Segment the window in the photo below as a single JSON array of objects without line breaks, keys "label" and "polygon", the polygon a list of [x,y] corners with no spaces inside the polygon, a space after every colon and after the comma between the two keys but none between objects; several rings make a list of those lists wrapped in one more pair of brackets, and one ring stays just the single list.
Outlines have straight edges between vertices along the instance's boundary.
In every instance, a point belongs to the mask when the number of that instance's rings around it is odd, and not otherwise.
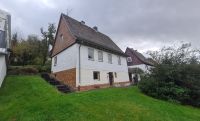
[{"label": "window", "polygon": [[103,62],[103,52],[102,51],[98,51],[98,60],[99,62]]},{"label": "window", "polygon": [[64,37],[63,39],[63,34],[60,34],[60,40],[63,41]]},{"label": "window", "polygon": [[55,56],[54,59],[54,66],[58,65],[57,64],[57,56]]},{"label": "window", "polygon": [[94,71],[93,74],[93,79],[95,80],[99,80],[100,82],[100,72],[96,71]]},{"label": "window", "polygon": [[108,54],[108,63],[111,63],[112,65],[112,55],[110,54]]},{"label": "window", "polygon": [[117,78],[117,73],[115,71],[114,75],[115,73],[115,78]]},{"label": "window", "polygon": [[88,59],[90,60],[94,60],[94,49],[90,48],[88,48]]},{"label": "window", "polygon": [[132,58],[131,57],[127,57],[127,62],[132,62]]},{"label": "window", "polygon": [[118,65],[121,65],[121,58],[122,57],[118,56]]}]

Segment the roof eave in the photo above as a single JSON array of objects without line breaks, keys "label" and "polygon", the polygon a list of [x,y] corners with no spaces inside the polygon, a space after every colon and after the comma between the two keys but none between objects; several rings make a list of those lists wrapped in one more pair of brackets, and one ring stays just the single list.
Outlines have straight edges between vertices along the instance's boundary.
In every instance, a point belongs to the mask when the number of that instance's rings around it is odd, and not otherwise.
[{"label": "roof eave", "polygon": [[101,45],[96,43],[90,42],[92,41],[87,41],[87,40],[80,38],[82,39],[79,38],[77,39],[76,40],[77,43],[92,47],[94,47],[94,48],[106,51],[112,53],[126,57],[128,56],[125,54],[125,53],[114,50]]}]

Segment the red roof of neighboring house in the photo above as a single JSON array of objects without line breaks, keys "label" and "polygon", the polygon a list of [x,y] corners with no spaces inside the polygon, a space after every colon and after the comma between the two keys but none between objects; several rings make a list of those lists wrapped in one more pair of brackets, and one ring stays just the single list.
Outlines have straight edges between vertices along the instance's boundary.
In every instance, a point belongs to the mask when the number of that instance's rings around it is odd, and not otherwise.
[{"label": "red roof of neighboring house", "polygon": [[132,49],[134,48],[129,48],[127,47],[125,54],[129,57],[131,57],[132,61],[133,62],[127,62],[128,66],[137,65],[144,64],[152,66],[155,65],[150,61],[148,61],[150,60],[146,58],[140,53],[136,50]]}]

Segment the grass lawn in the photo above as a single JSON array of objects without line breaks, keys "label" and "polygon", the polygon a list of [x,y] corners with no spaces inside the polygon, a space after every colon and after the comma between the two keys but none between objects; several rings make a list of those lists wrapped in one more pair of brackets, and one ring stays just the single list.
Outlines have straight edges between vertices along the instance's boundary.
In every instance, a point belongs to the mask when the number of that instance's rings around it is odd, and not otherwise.
[{"label": "grass lawn", "polygon": [[67,94],[63,94],[57,91],[54,87],[50,85],[38,76],[8,76],[4,82],[0,91],[0,121],[54,121],[69,121],[67,120],[78,121],[82,120],[84,121],[89,120],[94,121],[98,120],[109,121],[127,121],[131,120],[138,121],[200,121],[200,109],[195,108],[188,106],[183,106],[163,101],[158,100],[144,95],[139,91],[137,87],[121,88],[114,88],[102,89],[84,92]]}]

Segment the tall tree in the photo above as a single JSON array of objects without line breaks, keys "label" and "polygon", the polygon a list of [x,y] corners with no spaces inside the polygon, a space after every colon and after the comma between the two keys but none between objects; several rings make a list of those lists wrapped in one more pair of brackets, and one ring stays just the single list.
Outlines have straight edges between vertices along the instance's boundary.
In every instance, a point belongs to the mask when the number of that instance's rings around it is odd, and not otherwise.
[{"label": "tall tree", "polygon": [[56,31],[55,25],[50,23],[48,26],[48,31],[44,31],[42,27],[40,30],[41,30],[42,38],[43,38],[42,41],[42,50],[43,48],[42,52],[43,64],[44,65],[47,60],[47,58],[49,54],[49,46],[52,45],[53,45]]},{"label": "tall tree", "polygon": [[18,39],[18,33],[16,32],[12,35],[11,44],[11,49],[16,46],[19,40]]},{"label": "tall tree", "polygon": [[47,35],[48,39],[50,45],[53,45],[54,41],[55,33],[56,33],[56,29],[54,24],[49,24],[48,29]]}]

